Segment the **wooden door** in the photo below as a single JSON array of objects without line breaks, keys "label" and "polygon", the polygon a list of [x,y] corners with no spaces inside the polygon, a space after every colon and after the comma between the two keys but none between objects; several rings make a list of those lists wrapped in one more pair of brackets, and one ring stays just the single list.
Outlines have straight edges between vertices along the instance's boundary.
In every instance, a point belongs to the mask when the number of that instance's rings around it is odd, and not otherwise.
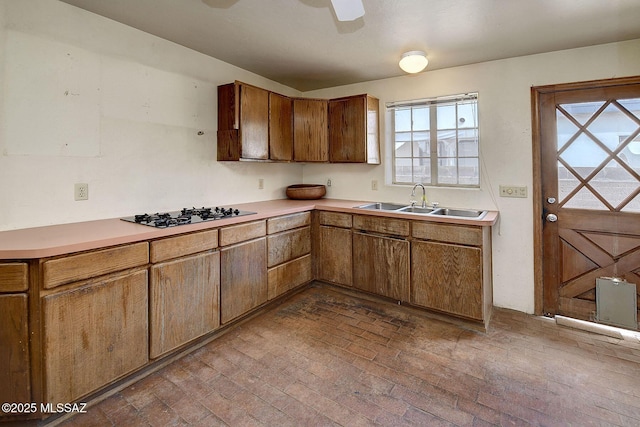
[{"label": "wooden door", "polygon": [[[318,266],[318,279],[334,283],[351,286],[353,282],[352,277],[352,234],[351,229],[340,228],[327,226],[319,226],[319,233]],[[348,220],[351,221],[350,215]]]},{"label": "wooden door", "polygon": [[409,301],[409,241],[390,238],[363,233],[353,232],[353,258],[357,260],[353,267],[353,287],[400,301]]},{"label": "wooden door", "polygon": [[291,98],[271,92],[269,94],[269,109],[270,113],[269,122],[269,158],[272,160],[289,161],[293,160],[293,102]]},{"label": "wooden door", "polygon": [[534,112],[534,144],[539,145],[540,159],[539,169],[540,185],[536,203],[538,218],[541,265],[536,266],[542,281],[541,294],[536,303],[549,315],[559,314],[592,321],[596,312],[595,284],[598,277],[617,277],[640,285],[640,78],[634,78],[533,88]]},{"label": "wooden door", "polygon": [[366,143],[367,139],[367,124],[366,95],[337,99],[329,101],[329,156],[331,162],[358,162],[363,163],[367,161]]},{"label": "wooden door", "polygon": [[45,296],[43,300],[45,389],[44,402],[54,404],[72,402],[136,370],[148,362],[148,312],[147,269],[81,286],[65,291]]},{"label": "wooden door", "polygon": [[[0,311],[3,315],[0,327],[0,380],[2,384],[0,388],[0,399],[2,403],[7,402],[24,403],[31,402],[30,380],[28,313],[28,301],[27,294],[9,294],[0,296]],[[9,415],[0,413],[0,419]]]},{"label": "wooden door", "polygon": [[220,275],[220,252],[209,252],[154,265],[151,269],[149,290],[150,310],[150,357],[155,358],[181,346],[196,338],[215,330],[220,324],[219,299]]},{"label": "wooden door", "polygon": [[221,323],[224,324],[244,314],[267,301],[268,297],[267,264],[267,252],[266,237],[256,239],[224,248],[220,251],[221,277],[220,302],[221,312]]},{"label": "wooden door", "polygon": [[294,99],[294,161],[325,162],[329,161],[328,148],[328,108],[326,100],[304,99]]},{"label": "wooden door", "polygon": [[247,159],[268,159],[269,153],[268,143],[269,133],[269,91],[249,85],[242,84],[240,87],[240,125],[241,157]]},{"label": "wooden door", "polygon": [[457,315],[483,321],[483,291],[482,252],[480,248],[445,243],[421,241],[414,240],[411,245],[411,302],[418,305]]}]

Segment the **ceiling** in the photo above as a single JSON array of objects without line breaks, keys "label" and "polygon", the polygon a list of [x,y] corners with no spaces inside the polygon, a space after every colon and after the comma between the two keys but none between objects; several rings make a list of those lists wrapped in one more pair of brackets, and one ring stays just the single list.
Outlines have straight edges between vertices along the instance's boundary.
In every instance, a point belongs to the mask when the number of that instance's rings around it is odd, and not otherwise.
[{"label": "ceiling", "polygon": [[424,50],[430,61],[426,71],[499,59],[640,38],[640,0],[363,0],[366,15],[351,22],[338,22],[328,0],[61,0],[79,7],[206,54],[301,91],[305,91],[403,75],[398,66],[400,55],[407,50]]}]

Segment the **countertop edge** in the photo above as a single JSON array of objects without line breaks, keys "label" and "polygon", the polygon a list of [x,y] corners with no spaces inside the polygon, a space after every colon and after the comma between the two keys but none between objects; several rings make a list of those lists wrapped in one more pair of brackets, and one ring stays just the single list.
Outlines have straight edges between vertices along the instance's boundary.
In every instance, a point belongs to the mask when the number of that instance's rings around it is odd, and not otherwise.
[{"label": "countertop edge", "polygon": [[0,231],[0,261],[23,260],[43,258],[162,238],[199,231],[271,218],[272,217],[314,210],[319,210],[404,219],[486,227],[494,225],[498,218],[498,211],[490,211],[480,220],[440,217],[429,217],[418,214],[363,210],[355,207],[370,202],[336,199],[300,200],[278,199],[266,201],[233,205],[240,209],[257,213],[252,215],[161,229],[123,221],[115,218],[4,231]]}]

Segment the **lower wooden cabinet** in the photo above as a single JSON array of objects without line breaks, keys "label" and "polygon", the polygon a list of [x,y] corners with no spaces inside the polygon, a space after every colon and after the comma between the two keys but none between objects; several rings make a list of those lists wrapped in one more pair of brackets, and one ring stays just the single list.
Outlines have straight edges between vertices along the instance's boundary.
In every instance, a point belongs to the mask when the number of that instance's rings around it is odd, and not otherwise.
[{"label": "lower wooden cabinet", "polygon": [[270,300],[277,297],[290,290],[311,281],[313,277],[312,271],[311,254],[292,260],[279,265],[268,270],[268,299]]},{"label": "lower wooden cabinet", "polygon": [[72,402],[139,368],[148,362],[148,311],[147,270],[145,269],[87,284],[45,296],[42,301],[44,378],[45,378],[43,402],[55,404]]},{"label": "lower wooden cabinet", "polygon": [[352,267],[353,269],[352,256],[352,234],[351,229],[340,228],[321,225],[319,229],[318,255],[317,260],[318,279],[338,284],[351,286],[353,282]]},{"label": "lower wooden cabinet", "polygon": [[309,211],[271,218],[267,222],[268,272],[268,300],[273,299],[292,289],[311,281],[313,277],[311,254],[312,241],[311,236],[311,215]]},{"label": "lower wooden cabinet", "polygon": [[220,255],[217,251],[194,255],[151,266],[149,290],[150,308],[150,358],[156,358],[218,328],[220,324],[220,303],[219,299],[220,277]]},{"label": "lower wooden cabinet", "polygon": [[244,314],[267,301],[268,297],[267,264],[267,252],[266,237],[256,239],[224,248],[220,250],[221,262],[221,284],[220,288],[221,296],[221,323],[224,324]]},{"label": "lower wooden cabinet", "polygon": [[[0,384],[0,403],[18,403],[31,402],[30,381],[30,370],[28,322],[28,299],[27,294],[12,294],[10,295],[0,295],[0,313],[2,313],[2,321],[0,325]],[[0,413],[0,419],[11,414]]]},{"label": "lower wooden cabinet", "polygon": [[353,259],[358,261],[353,264],[353,286],[365,291],[392,298],[399,301],[409,301],[409,241],[357,232],[353,232]]},{"label": "lower wooden cabinet", "polygon": [[483,285],[482,262],[482,250],[478,248],[446,243],[414,241],[412,245],[411,263],[412,267],[411,302],[417,305],[477,320],[483,320]]}]

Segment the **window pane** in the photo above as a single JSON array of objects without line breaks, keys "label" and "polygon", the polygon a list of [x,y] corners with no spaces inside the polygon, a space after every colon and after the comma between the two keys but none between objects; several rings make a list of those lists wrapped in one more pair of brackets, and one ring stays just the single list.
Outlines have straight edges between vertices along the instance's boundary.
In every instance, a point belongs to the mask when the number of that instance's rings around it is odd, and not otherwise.
[{"label": "window pane", "polygon": [[478,142],[477,137],[473,138],[466,138],[462,135],[466,132],[459,132],[458,145],[458,157],[478,157]]},{"label": "window pane", "polygon": [[437,107],[437,129],[456,129],[456,105],[442,105]]},{"label": "window pane", "polygon": [[411,145],[410,141],[411,141],[411,133],[396,133],[395,140],[395,151],[394,155],[402,157],[408,157],[412,156]]},{"label": "window pane", "polygon": [[457,158],[438,158],[438,183],[445,184],[457,184]]},{"label": "window pane", "polygon": [[431,183],[431,176],[430,159],[426,158],[417,158],[413,160],[413,167],[414,171],[413,178],[413,183],[422,183],[426,184]]},{"label": "window pane", "polygon": [[438,142],[437,151],[438,157],[455,157],[457,154],[457,150],[456,131],[438,131]]},{"label": "window pane", "polygon": [[399,110],[395,110],[395,128],[396,132],[401,131],[411,131],[411,109],[401,109]]},{"label": "window pane", "polygon": [[413,108],[413,130],[429,130],[430,120],[430,111],[429,107],[422,107],[418,108]]},{"label": "window pane", "polygon": [[412,172],[412,159],[408,158],[395,158],[395,183],[412,183],[413,179]]},{"label": "window pane", "polygon": [[458,160],[459,164],[458,174],[459,176],[459,184],[474,185],[479,185],[479,171],[478,158],[461,158]]},{"label": "window pane", "polygon": [[421,157],[430,157],[430,147],[429,140],[430,136],[429,132],[416,132],[413,134],[414,142],[414,156]]},{"label": "window pane", "polygon": [[464,103],[458,104],[458,128],[477,128],[477,108],[476,101],[472,103]]}]

